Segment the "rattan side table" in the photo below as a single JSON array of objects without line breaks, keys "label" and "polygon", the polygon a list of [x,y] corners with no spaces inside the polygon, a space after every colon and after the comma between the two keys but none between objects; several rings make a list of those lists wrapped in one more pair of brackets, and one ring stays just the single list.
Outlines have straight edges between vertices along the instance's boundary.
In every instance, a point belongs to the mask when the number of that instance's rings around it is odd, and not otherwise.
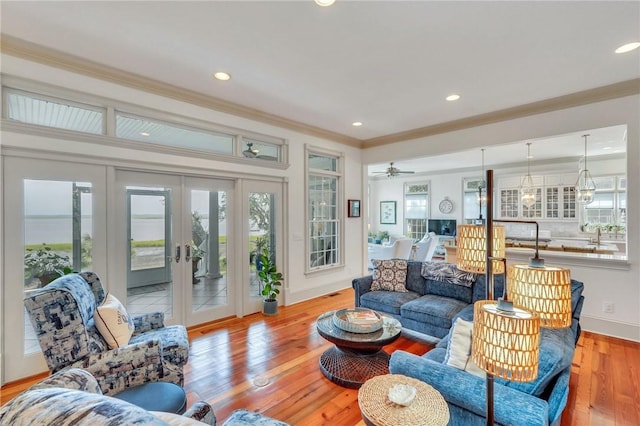
[{"label": "rattan side table", "polygon": [[[450,417],[447,403],[438,391],[428,384],[419,380],[398,374],[389,374],[374,377],[366,381],[361,387],[358,394],[359,405],[364,422],[369,426],[438,426],[447,425]],[[397,384],[404,384],[412,386],[417,390],[415,398],[409,406],[402,406],[389,401],[388,392],[391,387]]]}]

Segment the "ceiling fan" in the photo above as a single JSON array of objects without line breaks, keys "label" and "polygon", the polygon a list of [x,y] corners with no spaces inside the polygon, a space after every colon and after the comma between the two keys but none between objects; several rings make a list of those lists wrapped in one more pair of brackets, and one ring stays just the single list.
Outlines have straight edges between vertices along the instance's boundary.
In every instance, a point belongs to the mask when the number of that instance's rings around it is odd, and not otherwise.
[{"label": "ceiling fan", "polygon": [[413,174],[416,172],[412,171],[403,171],[395,167],[394,166],[394,162],[390,162],[390,166],[384,171],[374,172],[374,174],[385,174],[389,178],[397,176],[401,174]]},{"label": "ceiling fan", "polygon": [[253,148],[253,143],[251,142],[247,142],[247,149],[242,152],[243,156],[247,158],[256,158],[259,152],[259,150]]}]

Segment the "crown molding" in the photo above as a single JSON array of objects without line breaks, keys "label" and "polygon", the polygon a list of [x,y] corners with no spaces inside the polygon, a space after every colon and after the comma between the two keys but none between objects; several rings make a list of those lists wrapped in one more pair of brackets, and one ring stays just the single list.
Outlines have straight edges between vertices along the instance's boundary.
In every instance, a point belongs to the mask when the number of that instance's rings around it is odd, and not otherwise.
[{"label": "crown molding", "polygon": [[272,125],[359,148],[361,147],[361,140],[275,115],[267,112],[224,100],[146,77],[107,65],[85,59],[5,34],[1,34],[0,51],[6,54],[68,71],[151,93],[252,120]]},{"label": "crown molding", "polygon": [[1,34],[0,51],[9,55],[136,89],[200,106],[225,113],[287,129],[312,136],[330,140],[358,148],[371,148],[480,126],[617,98],[640,94],[640,78],[626,81],[505,109],[373,138],[362,140],[292,120],[266,112],[172,85],[113,67],[85,59],[20,39],[6,34]]},{"label": "crown molding", "polygon": [[638,78],[553,98],[465,118],[396,133],[369,139],[363,141],[363,149],[431,136],[514,119],[603,101],[633,95],[640,94],[640,78]]}]

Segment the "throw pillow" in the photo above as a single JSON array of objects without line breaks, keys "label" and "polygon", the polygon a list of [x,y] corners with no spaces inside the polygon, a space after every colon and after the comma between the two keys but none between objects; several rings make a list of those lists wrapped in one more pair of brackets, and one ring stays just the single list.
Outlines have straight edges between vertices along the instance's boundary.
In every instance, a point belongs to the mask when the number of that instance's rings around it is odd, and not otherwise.
[{"label": "throw pillow", "polygon": [[102,304],[97,307],[94,315],[94,319],[96,327],[111,349],[113,349],[127,345],[134,331],[134,325],[133,320],[127,313],[125,308],[119,300],[111,294],[107,294]]},{"label": "throw pillow", "polygon": [[379,290],[401,292],[409,292],[406,288],[407,270],[408,262],[405,260],[396,259],[392,260],[371,260],[374,267],[373,280],[371,287],[371,291]]},{"label": "throw pillow", "polygon": [[458,318],[453,325],[445,357],[444,363],[455,368],[469,372],[471,374],[484,378],[486,373],[474,363],[471,357],[472,336],[473,322],[471,322]]}]

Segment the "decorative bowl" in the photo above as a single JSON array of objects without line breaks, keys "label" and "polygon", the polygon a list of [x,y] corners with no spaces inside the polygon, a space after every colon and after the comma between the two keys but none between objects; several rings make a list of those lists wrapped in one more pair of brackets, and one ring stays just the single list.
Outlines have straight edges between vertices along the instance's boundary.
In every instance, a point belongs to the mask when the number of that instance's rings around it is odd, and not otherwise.
[{"label": "decorative bowl", "polygon": [[412,386],[404,384],[395,384],[389,389],[388,394],[389,400],[394,403],[399,405],[406,406],[410,405],[414,399],[416,395],[416,389]]},{"label": "decorative bowl", "polygon": [[[353,333],[372,333],[380,330],[383,325],[383,319],[378,313],[373,310],[362,308],[342,309],[335,312],[333,318],[333,324],[341,330]],[[363,313],[368,315],[371,319],[359,321],[355,321],[348,319],[354,315],[358,316],[358,315]]]}]

